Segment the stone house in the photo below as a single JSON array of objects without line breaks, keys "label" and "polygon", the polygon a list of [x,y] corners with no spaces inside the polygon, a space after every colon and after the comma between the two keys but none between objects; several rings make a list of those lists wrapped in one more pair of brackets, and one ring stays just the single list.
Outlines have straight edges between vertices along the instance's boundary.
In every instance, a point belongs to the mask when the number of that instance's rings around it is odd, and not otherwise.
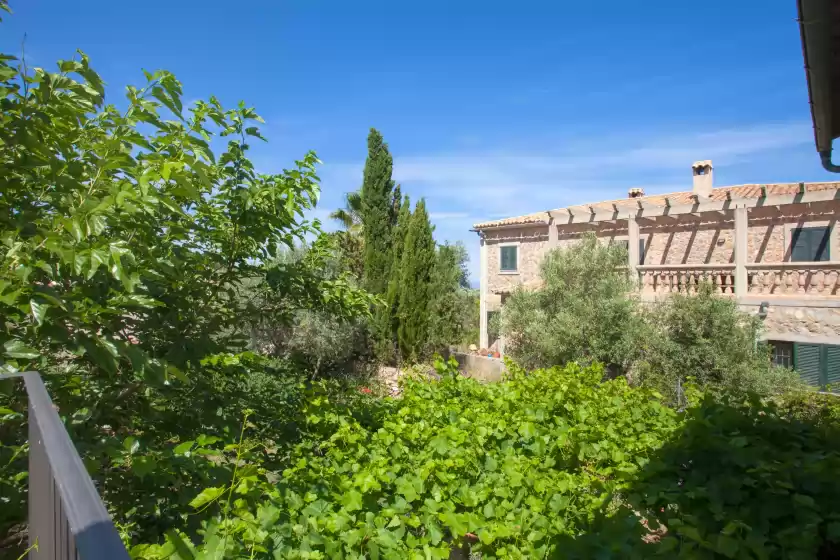
[{"label": "stone house", "polygon": [[693,190],[647,197],[640,189],[631,189],[627,198],[569,207],[476,224],[480,240],[480,283],[481,348],[503,347],[502,341],[494,340],[488,329],[489,317],[500,310],[506,296],[519,286],[526,288],[540,286],[539,265],[547,250],[575,243],[584,232],[593,232],[605,242],[623,242],[628,248],[630,274],[637,278],[641,298],[650,302],[676,292],[693,292],[701,281],[711,281],[721,297],[735,298],[745,311],[764,317],[764,336],[771,344],[775,363],[794,367],[814,386],[840,382],[840,239],[835,223],[840,211],[840,183],[813,183],[755,184],[713,188],[713,162],[701,160],[692,166]]}]

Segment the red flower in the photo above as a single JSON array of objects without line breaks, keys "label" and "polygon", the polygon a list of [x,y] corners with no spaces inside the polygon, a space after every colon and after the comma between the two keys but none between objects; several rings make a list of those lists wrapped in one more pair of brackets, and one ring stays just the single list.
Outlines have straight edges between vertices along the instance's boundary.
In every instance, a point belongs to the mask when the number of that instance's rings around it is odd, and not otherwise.
[{"label": "red flower", "polygon": [[359,389],[360,392],[366,394],[371,394],[372,392],[373,391],[369,388],[367,387],[363,387]]}]

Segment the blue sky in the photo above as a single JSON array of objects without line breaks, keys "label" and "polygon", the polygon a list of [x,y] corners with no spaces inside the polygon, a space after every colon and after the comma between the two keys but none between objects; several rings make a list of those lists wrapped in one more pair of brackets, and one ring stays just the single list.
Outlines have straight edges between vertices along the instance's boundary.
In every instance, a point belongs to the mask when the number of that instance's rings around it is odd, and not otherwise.
[{"label": "blue sky", "polygon": [[57,58],[69,58],[77,47],[86,51],[108,84],[109,101],[120,103],[125,85],[142,83],[141,68],[172,70],[183,83],[187,101],[217,95],[227,106],[243,99],[265,117],[268,143],[254,147],[253,160],[262,171],[278,171],[312,148],[325,163],[321,170],[323,196],[314,216],[322,218],[342,203],[342,194],[360,185],[369,127],[381,129],[395,157],[395,178],[414,200],[425,197],[436,227],[436,240],[462,241],[470,248],[472,280],[478,279],[478,243],[470,225],[479,221],[625,196],[629,187],[641,187],[649,194],[691,189],[690,163],[701,158],[715,160],[715,185],[828,180],[834,178],[821,169],[813,143],[794,0],[710,0],[700,3],[677,2],[437,1],[413,2],[146,0],[142,3],[107,0],[10,0],[15,14],[0,24],[0,51],[19,54],[24,33],[29,63],[52,68]]}]

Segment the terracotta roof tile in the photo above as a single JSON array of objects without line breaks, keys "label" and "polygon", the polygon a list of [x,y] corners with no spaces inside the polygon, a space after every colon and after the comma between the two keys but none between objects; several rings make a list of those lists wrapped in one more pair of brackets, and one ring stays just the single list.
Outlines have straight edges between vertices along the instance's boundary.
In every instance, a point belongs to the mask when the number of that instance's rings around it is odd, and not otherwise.
[{"label": "terracotta roof tile", "polygon": [[[673,193],[654,195],[635,198],[628,198],[577,205],[572,207],[591,207],[602,210],[612,210],[614,205],[619,209],[625,208],[629,210],[635,208],[640,201],[647,204],[665,206],[665,199],[668,198],[671,205],[690,204],[694,202],[692,190]],[[761,188],[765,187],[768,195],[774,195],[793,194],[799,191],[799,183],[781,183],[777,184],[751,184],[713,188],[710,199],[716,201],[726,200],[728,192],[732,198],[757,198],[761,196]],[[485,229],[511,225],[548,224],[548,212],[565,210],[565,208],[559,208],[530,214],[474,224],[474,229]],[[805,183],[807,191],[835,190],[840,189],[840,182],[827,182],[823,183]]]}]

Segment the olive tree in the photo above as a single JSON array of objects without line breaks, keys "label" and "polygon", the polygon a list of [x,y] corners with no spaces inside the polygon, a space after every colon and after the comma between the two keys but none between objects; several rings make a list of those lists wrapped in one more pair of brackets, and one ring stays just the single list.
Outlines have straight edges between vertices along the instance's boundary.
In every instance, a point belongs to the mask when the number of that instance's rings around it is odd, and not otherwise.
[{"label": "olive tree", "polygon": [[638,343],[646,328],[638,310],[637,298],[633,294],[633,285],[626,271],[627,253],[623,247],[616,245],[604,245],[592,234],[587,234],[576,245],[548,252],[540,267],[541,287],[534,290],[519,288],[507,299],[500,317],[500,330],[506,341],[506,352],[525,368],[548,367],[575,361],[586,363],[597,361],[610,365],[621,371],[627,368],[638,354]]}]

